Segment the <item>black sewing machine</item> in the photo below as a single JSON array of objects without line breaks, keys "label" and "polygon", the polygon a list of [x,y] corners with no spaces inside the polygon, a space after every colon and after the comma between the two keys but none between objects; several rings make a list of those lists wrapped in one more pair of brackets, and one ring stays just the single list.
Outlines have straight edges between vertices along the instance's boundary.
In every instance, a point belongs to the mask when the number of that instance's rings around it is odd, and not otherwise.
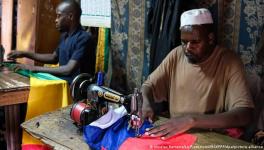
[{"label": "black sewing machine", "polygon": [[77,124],[79,126],[87,125],[96,120],[107,112],[109,105],[113,104],[118,105],[123,105],[129,113],[130,115],[134,115],[132,120],[135,120],[135,115],[138,119],[137,115],[140,110],[142,106],[142,96],[139,90],[136,87],[134,93],[129,95],[124,95],[116,91],[111,89],[104,86],[99,86],[93,82],[95,82],[95,78],[88,74],[79,74],[73,81],[70,87],[71,95],[73,99],[74,103],[70,113],[71,117]]}]

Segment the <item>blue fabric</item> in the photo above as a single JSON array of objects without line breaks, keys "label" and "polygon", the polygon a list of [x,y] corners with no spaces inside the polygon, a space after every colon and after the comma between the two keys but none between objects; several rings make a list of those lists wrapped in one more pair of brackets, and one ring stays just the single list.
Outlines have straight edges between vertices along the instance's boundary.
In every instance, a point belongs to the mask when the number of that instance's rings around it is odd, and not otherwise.
[{"label": "blue fabric", "polygon": [[79,62],[80,64],[78,69],[73,73],[69,76],[58,76],[61,78],[68,81],[69,84],[78,74],[85,72],[89,73],[91,72],[83,71],[81,70],[88,70],[83,68],[90,66],[86,63],[90,62],[88,60],[88,55],[91,45],[92,41],[91,34],[92,33],[84,31],[81,26],[76,30],[76,31],[69,35],[66,33],[62,34],[60,40],[58,48],[56,50],[60,66],[66,65],[70,60],[75,60]]},{"label": "blue fabric", "polygon": [[[122,143],[128,138],[131,137],[135,137],[135,129],[130,128],[129,130],[127,129],[128,125],[129,117],[125,116],[121,118],[111,126],[110,127],[106,129],[102,129],[98,127],[88,125],[84,127],[84,139],[91,149],[98,150],[102,150],[100,149],[104,148],[108,150],[117,150]],[[139,130],[140,134],[144,134],[146,128],[149,128],[153,126],[152,124],[147,121],[145,121]]]}]

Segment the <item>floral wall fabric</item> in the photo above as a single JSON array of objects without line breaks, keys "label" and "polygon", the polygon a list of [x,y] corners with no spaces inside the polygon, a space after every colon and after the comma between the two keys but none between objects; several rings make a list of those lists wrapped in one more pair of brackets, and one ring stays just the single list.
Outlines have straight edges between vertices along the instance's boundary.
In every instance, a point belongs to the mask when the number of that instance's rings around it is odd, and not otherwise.
[{"label": "floral wall fabric", "polygon": [[264,0],[201,0],[197,1],[198,5],[202,7],[206,7],[210,9],[214,15],[214,18],[217,23],[217,31],[218,42],[223,45],[237,52],[240,56],[245,66],[248,73],[256,74],[262,77],[264,72],[263,65],[257,63],[258,52],[263,49],[258,49],[257,46],[262,44],[262,36],[264,21]]},{"label": "floral wall fabric", "polygon": [[[151,5],[156,0],[112,0],[112,17],[111,40],[111,48],[110,50],[112,62],[110,65],[112,69],[110,87],[124,93],[131,93],[134,87],[139,87],[146,78],[150,72],[149,69],[150,59],[150,47],[151,37],[147,34],[148,26],[146,26],[147,22],[147,15]],[[264,72],[263,64],[257,64],[257,59],[259,51],[264,51],[260,48],[264,41],[263,25],[264,23],[264,0],[196,0],[189,4],[198,8],[203,7],[208,8],[212,12],[216,27],[218,43],[227,47],[237,52],[245,65],[247,72],[253,73],[261,77],[263,76]]]},{"label": "floral wall fabric", "polygon": [[112,67],[111,74],[111,78],[110,87],[120,92],[124,93],[131,93],[135,87],[140,87],[142,82],[143,82],[149,73],[148,71],[149,65],[149,40],[146,35],[146,17],[147,11],[150,6],[150,0],[112,0],[111,3],[112,4],[111,43],[110,50],[112,62],[111,67]]}]

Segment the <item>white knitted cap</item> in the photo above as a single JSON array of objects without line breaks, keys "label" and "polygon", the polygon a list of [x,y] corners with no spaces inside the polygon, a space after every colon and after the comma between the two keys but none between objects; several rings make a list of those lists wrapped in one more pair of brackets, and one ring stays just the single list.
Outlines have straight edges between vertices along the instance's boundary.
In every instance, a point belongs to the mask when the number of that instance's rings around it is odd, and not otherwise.
[{"label": "white knitted cap", "polygon": [[195,25],[208,24],[212,24],[213,22],[213,20],[211,14],[209,10],[204,8],[200,8],[202,9],[194,9],[183,12],[181,16],[181,21],[180,28],[186,25]]}]

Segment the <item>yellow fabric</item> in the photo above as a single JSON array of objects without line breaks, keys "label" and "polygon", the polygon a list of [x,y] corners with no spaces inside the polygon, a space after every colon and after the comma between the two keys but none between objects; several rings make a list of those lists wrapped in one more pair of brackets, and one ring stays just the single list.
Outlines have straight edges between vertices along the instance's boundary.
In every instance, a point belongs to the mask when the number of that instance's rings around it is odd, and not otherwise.
[{"label": "yellow fabric", "polygon": [[[53,111],[59,108],[67,106],[72,103],[71,96],[70,98],[69,92],[69,88],[68,83],[64,80],[47,80],[39,79],[32,77],[30,79],[30,91],[28,100],[27,109],[26,120],[28,120],[36,116],[43,114],[47,112]],[[38,140],[34,138],[24,131],[23,130],[23,135],[22,144],[40,144],[42,143]]]},{"label": "yellow fabric", "polygon": [[104,64],[105,60],[104,62],[105,56],[104,57],[105,53],[104,55],[105,47],[105,30],[107,29],[103,28],[99,28],[98,35],[98,40],[96,54],[96,65],[95,70],[96,72],[103,71],[104,71]]}]

